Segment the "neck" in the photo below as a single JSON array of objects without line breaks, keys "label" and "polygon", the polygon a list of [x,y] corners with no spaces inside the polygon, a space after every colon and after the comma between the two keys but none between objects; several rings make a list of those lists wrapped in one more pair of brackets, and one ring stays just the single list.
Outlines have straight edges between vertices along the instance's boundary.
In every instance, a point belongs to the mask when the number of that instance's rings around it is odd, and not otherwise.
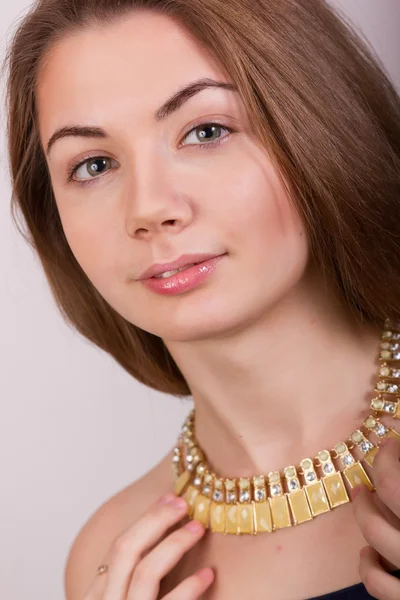
[{"label": "neck", "polygon": [[330,302],[325,293],[315,294],[312,302],[298,291],[274,309],[240,331],[206,340],[186,342],[165,342],[187,381],[192,392],[195,410],[195,434],[212,470],[222,477],[249,477],[299,463],[301,459],[315,456],[318,451],[332,448],[337,443],[345,440],[370,412],[369,407],[379,370],[378,354],[382,327],[361,325],[334,301]]}]

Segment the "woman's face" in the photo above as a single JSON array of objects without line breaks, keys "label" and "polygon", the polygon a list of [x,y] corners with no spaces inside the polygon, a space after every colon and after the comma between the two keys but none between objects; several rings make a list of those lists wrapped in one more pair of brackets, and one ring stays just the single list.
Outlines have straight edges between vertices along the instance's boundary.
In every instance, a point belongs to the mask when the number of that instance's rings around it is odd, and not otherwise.
[{"label": "woman's face", "polygon": [[[55,141],[47,158],[54,193],[64,231],[72,251],[87,276],[109,304],[128,321],[166,340],[185,341],[209,337],[245,327],[259,318],[299,283],[307,264],[308,250],[304,228],[291,203],[266,151],[256,139],[238,92],[221,88],[207,88],[193,95],[166,117],[156,120],[155,114],[161,105],[177,91],[192,82],[205,78],[228,82],[210,56],[190,38],[182,26],[167,17],[146,12],[133,14],[124,21],[101,30],[93,28],[65,39],[55,47],[38,81],[38,104],[41,141],[45,150],[55,131],[63,127],[79,126],[102,128],[104,136],[68,135]],[[170,262],[188,253],[225,254],[214,270],[193,289],[167,295],[154,292],[138,279],[152,264]],[[85,160],[84,164],[67,180],[70,166]]]}]

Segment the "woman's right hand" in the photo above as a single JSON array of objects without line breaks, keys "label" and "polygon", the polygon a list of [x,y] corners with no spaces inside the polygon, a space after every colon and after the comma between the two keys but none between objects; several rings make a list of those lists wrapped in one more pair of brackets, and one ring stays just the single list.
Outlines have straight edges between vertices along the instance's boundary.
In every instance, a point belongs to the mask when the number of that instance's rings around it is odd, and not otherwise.
[{"label": "woman's right hand", "polygon": [[[83,600],[157,600],[161,581],[179,561],[185,552],[194,546],[203,536],[206,528],[198,521],[192,520],[160,540],[172,526],[173,526],[187,515],[188,505],[183,499],[171,493],[163,497],[148,509],[144,515],[120,536],[111,547],[103,562],[109,567],[107,572],[96,576]],[[212,569],[206,568],[198,571],[184,580],[161,600],[197,600],[213,582],[214,576]],[[166,499],[173,501],[166,504]]]}]

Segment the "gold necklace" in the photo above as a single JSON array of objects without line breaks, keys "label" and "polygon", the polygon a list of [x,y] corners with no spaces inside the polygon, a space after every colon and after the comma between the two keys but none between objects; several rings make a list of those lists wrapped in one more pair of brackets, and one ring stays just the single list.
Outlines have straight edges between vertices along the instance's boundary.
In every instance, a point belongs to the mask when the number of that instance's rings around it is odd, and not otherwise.
[{"label": "gold necklace", "polygon": [[[375,391],[379,394],[370,401],[371,413],[357,430],[353,431],[346,442],[340,442],[331,450],[321,450],[314,459],[304,458],[298,467],[291,465],[280,471],[271,471],[267,477],[260,475],[250,478],[229,479],[219,477],[211,470],[195,436],[195,409],[191,410],[183,424],[177,444],[174,449],[173,466],[174,492],[185,499],[189,507],[188,512],[189,518],[198,520],[213,532],[228,534],[253,534],[275,531],[282,528],[300,524],[350,501],[345,481],[350,489],[362,483],[368,486],[371,490],[375,489],[361,462],[372,465],[382,439],[386,437],[400,439],[400,435],[396,430],[384,425],[379,419],[381,413],[400,420],[400,370],[388,365],[393,361],[400,361],[400,323],[386,319],[379,353],[380,369]],[[362,457],[358,460],[351,452],[358,447]],[[365,436],[373,434],[377,440],[376,444]]]}]

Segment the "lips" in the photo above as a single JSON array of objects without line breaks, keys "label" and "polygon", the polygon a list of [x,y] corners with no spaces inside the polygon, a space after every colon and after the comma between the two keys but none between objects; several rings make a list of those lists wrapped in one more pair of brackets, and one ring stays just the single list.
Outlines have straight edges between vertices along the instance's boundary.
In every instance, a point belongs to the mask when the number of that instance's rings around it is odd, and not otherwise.
[{"label": "lips", "polygon": [[141,274],[138,280],[148,279],[169,271],[174,271],[192,264],[196,265],[221,255],[217,253],[208,254],[204,253],[205,254],[189,254],[183,255],[175,261],[168,263],[158,263],[154,264],[148,269]]}]

